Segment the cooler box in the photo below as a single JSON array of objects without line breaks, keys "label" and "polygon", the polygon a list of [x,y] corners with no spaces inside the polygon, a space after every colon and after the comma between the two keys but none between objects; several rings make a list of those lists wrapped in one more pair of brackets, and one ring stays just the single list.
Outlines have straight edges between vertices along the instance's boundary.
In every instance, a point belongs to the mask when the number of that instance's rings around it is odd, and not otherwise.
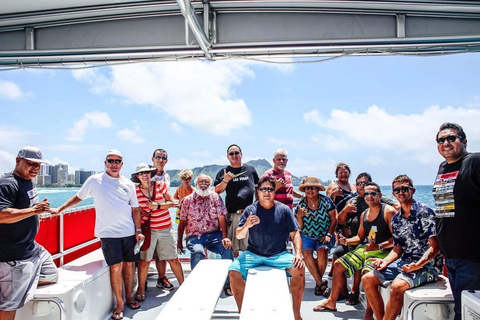
[{"label": "cooler box", "polygon": [[462,315],[462,320],[476,320],[480,319],[480,290],[464,290],[461,297]]}]

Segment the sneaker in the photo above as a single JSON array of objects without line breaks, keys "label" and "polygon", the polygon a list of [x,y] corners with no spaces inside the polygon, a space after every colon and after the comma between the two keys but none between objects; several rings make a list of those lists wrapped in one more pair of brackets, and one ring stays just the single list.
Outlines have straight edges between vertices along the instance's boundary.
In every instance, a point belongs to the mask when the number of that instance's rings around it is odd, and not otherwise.
[{"label": "sneaker", "polygon": [[167,278],[168,277],[157,278],[157,286],[158,288],[162,288],[168,290],[173,290],[174,288],[174,287],[169,281]]}]

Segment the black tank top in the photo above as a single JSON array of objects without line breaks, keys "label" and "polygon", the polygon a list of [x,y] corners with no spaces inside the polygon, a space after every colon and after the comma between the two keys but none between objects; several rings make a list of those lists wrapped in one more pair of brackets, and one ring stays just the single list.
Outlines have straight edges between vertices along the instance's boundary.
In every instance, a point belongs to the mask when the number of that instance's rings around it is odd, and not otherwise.
[{"label": "black tank top", "polygon": [[371,222],[367,221],[367,216],[366,211],[364,216],[363,225],[366,232],[366,239],[370,238],[374,240],[373,242],[379,244],[391,238],[392,234],[388,225],[385,221],[384,214],[385,204],[382,204],[380,211],[378,215],[375,220]]}]

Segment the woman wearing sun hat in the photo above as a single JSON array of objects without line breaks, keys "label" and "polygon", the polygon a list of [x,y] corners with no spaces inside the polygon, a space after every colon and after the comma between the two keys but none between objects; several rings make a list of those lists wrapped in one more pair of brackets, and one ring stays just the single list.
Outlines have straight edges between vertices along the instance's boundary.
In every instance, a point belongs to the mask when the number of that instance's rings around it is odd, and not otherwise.
[{"label": "woman wearing sun hat", "polygon": [[142,225],[149,220],[151,233],[150,238],[150,246],[147,248],[142,247],[140,253],[140,260],[138,264],[138,282],[139,286],[136,296],[137,301],[145,301],[146,281],[150,262],[153,258],[154,253],[156,252],[160,260],[166,260],[169,264],[179,283],[179,285],[183,283],[184,277],[182,267],[178,257],[171,217],[168,209],[173,206],[173,199],[164,181],[151,181],[151,177],[155,175],[157,170],[156,168],[151,168],[147,163],[141,163],[137,165],[136,170],[131,176],[131,180],[137,184],[136,189],[137,198],[142,211]]},{"label": "woman wearing sun hat", "polygon": [[[294,213],[301,229],[300,232],[302,240],[302,253],[308,269],[316,282],[315,291],[315,295],[323,295],[328,287],[328,281],[321,281],[326,268],[328,260],[328,254],[334,242],[333,234],[335,230],[337,221],[336,219],[337,213],[335,206],[330,198],[319,193],[321,191],[325,191],[325,187],[320,183],[318,178],[314,177],[306,177],[299,187],[300,191],[305,193],[305,197],[301,199]],[[314,250],[317,254],[317,262],[316,264],[313,255]]]}]

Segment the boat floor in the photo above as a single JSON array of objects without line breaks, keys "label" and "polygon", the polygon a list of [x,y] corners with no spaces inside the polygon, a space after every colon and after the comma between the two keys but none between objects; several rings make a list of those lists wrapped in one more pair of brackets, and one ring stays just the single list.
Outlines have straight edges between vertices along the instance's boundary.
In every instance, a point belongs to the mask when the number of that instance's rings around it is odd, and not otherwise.
[{"label": "boat floor", "polygon": [[[315,282],[308,271],[306,273],[306,285],[301,308],[301,313],[304,320],[318,319],[321,315],[322,320],[339,319],[363,319],[365,311],[362,303],[352,306],[346,305],[344,300],[337,302],[337,312],[314,312],[313,308],[326,298],[314,295]],[[167,269],[167,276],[175,287],[175,289],[171,291],[164,290],[156,287],[157,276],[155,275],[156,270],[151,268],[149,271],[148,284],[148,290],[145,301],[141,302],[141,308],[133,310],[126,307],[124,311],[124,319],[146,320],[155,319],[157,316],[173,295],[178,287],[178,283],[170,269]],[[226,296],[222,293],[218,301],[213,319],[238,319],[238,314],[236,304],[233,296]],[[182,264],[185,275],[187,278],[190,271],[190,264],[183,262]],[[329,286],[331,286],[331,278],[326,277],[329,271],[328,268],[323,279],[329,279]],[[208,280],[207,278],[204,285],[208,286]],[[348,283],[351,284],[351,278]]]}]

